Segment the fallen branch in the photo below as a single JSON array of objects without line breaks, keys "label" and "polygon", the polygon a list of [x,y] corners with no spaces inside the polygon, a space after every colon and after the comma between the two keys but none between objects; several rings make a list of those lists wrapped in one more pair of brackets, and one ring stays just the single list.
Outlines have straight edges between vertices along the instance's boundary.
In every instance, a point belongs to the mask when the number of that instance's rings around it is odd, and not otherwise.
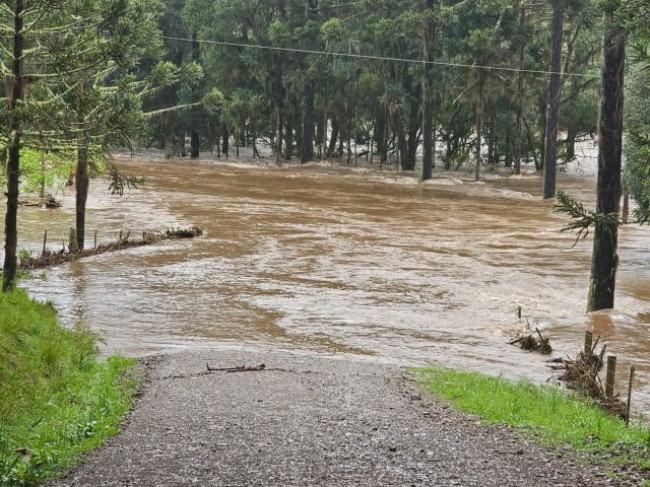
[{"label": "fallen branch", "polygon": [[261,364],[256,366],[241,366],[220,368],[216,368],[212,367],[206,362],[207,372],[223,372],[230,373],[243,372],[247,372],[264,371],[266,368],[265,364]]},{"label": "fallen branch", "polygon": [[533,351],[547,355],[552,353],[552,349],[549,338],[542,335],[538,328],[535,328],[535,333],[532,332],[527,324],[526,328],[522,330],[518,330],[513,333],[508,344],[513,345],[517,345],[524,350]]},{"label": "fallen branch", "polygon": [[53,251],[45,250],[40,257],[34,258],[30,257],[21,259],[19,267],[24,270],[33,270],[46,268],[67,263],[82,258],[125,249],[150,245],[159,241],[200,237],[204,233],[200,228],[194,227],[187,229],[171,229],[161,233],[152,233],[144,232],[142,240],[134,240],[130,238],[130,232],[123,236],[121,232],[117,241],[76,252],[72,252],[64,247],[59,251]]}]

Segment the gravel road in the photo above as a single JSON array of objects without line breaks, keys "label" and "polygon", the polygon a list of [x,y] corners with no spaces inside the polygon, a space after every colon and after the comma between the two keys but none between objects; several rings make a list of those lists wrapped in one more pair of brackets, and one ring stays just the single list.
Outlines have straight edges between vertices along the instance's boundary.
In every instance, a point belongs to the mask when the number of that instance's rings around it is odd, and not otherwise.
[{"label": "gravel road", "polygon": [[[201,351],[163,356],[150,360],[144,391],[121,434],[104,447],[88,455],[84,464],[70,472],[68,477],[46,484],[51,487],[74,486],[226,486],[496,486],[590,486],[617,485],[592,469],[580,468],[527,442],[506,427],[483,427],[471,416],[454,413],[409,382],[399,367],[347,360],[285,354],[226,351]],[[265,365],[265,370],[244,372],[206,371],[206,362],[216,368]]]}]

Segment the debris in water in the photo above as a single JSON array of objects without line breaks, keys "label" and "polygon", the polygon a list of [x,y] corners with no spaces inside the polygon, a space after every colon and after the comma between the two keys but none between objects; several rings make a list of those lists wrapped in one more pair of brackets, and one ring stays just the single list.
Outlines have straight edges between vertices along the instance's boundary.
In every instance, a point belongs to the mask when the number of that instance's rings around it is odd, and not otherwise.
[{"label": "debris in water", "polygon": [[517,323],[514,328],[509,334],[510,341],[508,343],[511,345],[516,345],[524,350],[533,351],[547,355],[553,352],[550,343],[550,339],[542,334],[537,327],[532,331],[527,318],[525,324],[522,319],[521,307],[518,307],[516,311]]},{"label": "debris in water", "polygon": [[165,231],[165,235],[167,239],[173,239],[194,238],[199,237],[203,235],[203,230],[194,226],[187,229],[169,229]]},{"label": "debris in water", "polygon": [[46,197],[42,198],[35,202],[29,201],[19,201],[19,206],[33,207],[49,209],[57,209],[62,207],[62,203],[57,200],[53,195],[49,194]]},{"label": "debris in water", "polygon": [[550,339],[547,337],[542,335],[538,328],[535,328],[534,332],[529,330],[524,330],[516,332],[509,343],[511,345],[517,345],[524,350],[533,351],[547,355],[552,353],[552,348],[550,344]]},{"label": "debris in water", "polygon": [[604,356],[607,348],[604,344],[599,354],[595,352],[600,338],[599,336],[588,352],[580,351],[574,359],[557,358],[550,360],[552,370],[564,371],[557,379],[566,383],[567,387],[588,398],[592,399],[602,408],[615,415],[626,418],[627,405],[616,396],[608,397],[599,374],[604,364]]},{"label": "debris in water", "polygon": [[173,229],[160,233],[144,232],[141,240],[135,240],[130,238],[130,231],[124,236],[122,231],[116,241],[75,252],[65,248],[65,243],[61,251],[44,250],[40,257],[35,258],[34,257],[21,258],[19,267],[24,270],[31,270],[47,268],[65,263],[81,258],[120,250],[148,245],[165,240],[170,240],[184,238],[194,238],[203,235],[203,231],[197,227],[192,227],[188,229]]}]

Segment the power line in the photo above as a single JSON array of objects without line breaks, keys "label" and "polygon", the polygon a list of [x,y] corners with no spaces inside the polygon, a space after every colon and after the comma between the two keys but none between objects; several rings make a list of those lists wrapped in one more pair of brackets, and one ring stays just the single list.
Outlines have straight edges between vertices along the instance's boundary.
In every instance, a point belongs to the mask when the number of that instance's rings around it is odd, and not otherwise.
[{"label": "power line", "polygon": [[595,76],[587,74],[577,73],[559,73],[551,71],[541,70],[521,69],[509,67],[489,66],[438,61],[425,61],[421,59],[415,59],[348,53],[324,51],[305,49],[242,43],[210,40],[202,40],[162,35],[163,39],[189,43],[196,42],[202,44],[263,50],[308,54],[323,55],[330,55],[336,57],[350,58],[408,63],[424,64],[451,67],[477,69],[482,69],[494,71],[505,71],[509,72],[546,75],[557,74],[568,77],[594,78]]}]

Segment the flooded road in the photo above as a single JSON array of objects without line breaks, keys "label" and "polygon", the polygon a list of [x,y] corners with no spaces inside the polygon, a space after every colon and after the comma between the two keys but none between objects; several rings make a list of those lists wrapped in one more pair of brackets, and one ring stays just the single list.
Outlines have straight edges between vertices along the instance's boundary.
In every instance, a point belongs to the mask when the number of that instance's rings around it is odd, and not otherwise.
[{"label": "flooded road", "polygon": [[[542,358],[510,347],[504,334],[515,324],[515,309],[521,305],[524,318],[550,335],[556,356],[574,355],[580,349],[585,328],[594,330],[618,357],[621,387],[630,361],[640,365],[637,408],[650,414],[650,254],[647,229],[627,228],[622,230],[616,311],[589,315],[584,313],[590,265],[591,238],[574,245],[575,236],[560,232],[567,219],[552,213],[552,203],[540,201],[540,177],[492,178],[477,184],[453,175],[420,185],[414,176],[317,166],[277,168],[206,162],[170,161],[120,158],[121,169],[146,178],[145,186],[120,198],[108,194],[106,180],[93,180],[89,202],[89,245],[96,227],[100,242],[115,239],[121,230],[137,234],[177,226],[195,225],[205,230],[205,236],[192,241],[168,241],[152,246],[97,256],[48,271],[22,283],[37,297],[53,301],[67,323],[83,320],[105,335],[107,351],[136,356],[173,348],[194,347],[280,349],[309,354],[353,355],[371,360],[415,365],[433,363],[543,381],[552,375]],[[20,246],[39,250],[44,229],[49,228],[51,248],[59,248],[74,217],[74,194],[66,194],[62,212],[21,208]],[[559,187],[586,203],[594,200],[594,182],[588,177],[560,175]]]}]

